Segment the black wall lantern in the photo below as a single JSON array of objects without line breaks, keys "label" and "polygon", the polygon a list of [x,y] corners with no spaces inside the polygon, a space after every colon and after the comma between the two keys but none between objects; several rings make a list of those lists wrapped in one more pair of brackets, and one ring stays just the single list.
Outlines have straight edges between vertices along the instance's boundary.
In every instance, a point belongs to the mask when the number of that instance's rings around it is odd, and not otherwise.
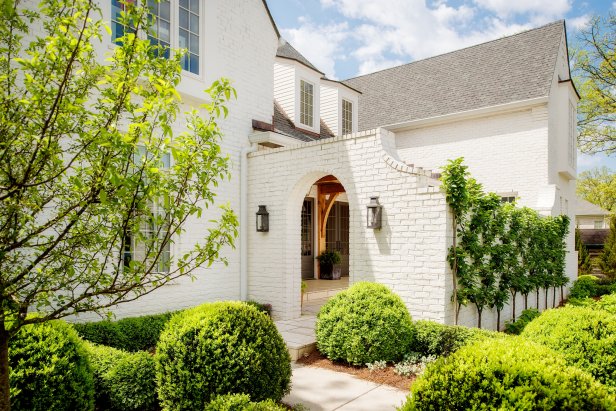
[{"label": "black wall lantern", "polygon": [[258,205],[259,208],[256,214],[256,231],[259,232],[268,232],[269,230],[269,214],[266,209],[266,205]]},{"label": "black wall lantern", "polygon": [[382,205],[380,205],[378,200],[379,196],[370,197],[370,202],[367,206],[367,228],[376,229],[380,229],[381,225]]}]

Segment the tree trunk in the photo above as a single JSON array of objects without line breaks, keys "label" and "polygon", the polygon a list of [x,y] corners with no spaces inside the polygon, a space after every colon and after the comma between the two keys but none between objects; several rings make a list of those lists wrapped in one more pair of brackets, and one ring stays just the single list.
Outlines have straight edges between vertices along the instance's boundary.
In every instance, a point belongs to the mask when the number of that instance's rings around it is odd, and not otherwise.
[{"label": "tree trunk", "polygon": [[557,291],[556,290],[556,286],[554,286],[553,289],[553,304],[552,308],[554,308],[557,306],[555,305],[556,299],[556,295]]},{"label": "tree trunk", "polygon": [[536,291],[536,307],[538,311],[540,309],[539,304],[539,288],[537,288]]},{"label": "tree trunk", "polygon": [[499,310],[497,310],[497,331],[500,332],[500,325],[501,311]]},{"label": "tree trunk", "polygon": [[512,292],[512,305],[513,317],[513,321],[517,320],[516,319],[516,294],[518,294],[514,292],[513,294]]},{"label": "tree trunk", "polygon": [[549,289],[547,286],[545,289],[545,309],[549,308],[548,307],[548,297]]},{"label": "tree trunk", "polygon": [[0,411],[10,411],[10,401],[9,378],[9,366],[8,349],[9,335],[5,328],[4,322],[0,321]]},{"label": "tree trunk", "polygon": [[528,309],[528,294],[524,294],[524,308],[525,310]]},{"label": "tree trunk", "polygon": [[481,329],[482,327],[482,310],[479,310],[478,308],[478,328]]},{"label": "tree trunk", "polygon": [[562,303],[564,299],[564,287],[562,284],[560,287],[561,294],[561,298],[560,302],[562,305]]}]

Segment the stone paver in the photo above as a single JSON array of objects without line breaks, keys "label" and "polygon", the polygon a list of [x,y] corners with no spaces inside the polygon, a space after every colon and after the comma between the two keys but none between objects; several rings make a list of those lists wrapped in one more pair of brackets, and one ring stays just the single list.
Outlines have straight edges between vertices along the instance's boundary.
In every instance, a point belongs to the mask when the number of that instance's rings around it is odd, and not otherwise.
[{"label": "stone paver", "polygon": [[351,411],[355,410],[376,411],[394,410],[405,401],[407,392],[390,387],[359,379],[351,375],[320,368],[304,366],[293,364],[292,390],[282,401],[292,406],[300,404],[312,411],[327,411],[340,410]]}]

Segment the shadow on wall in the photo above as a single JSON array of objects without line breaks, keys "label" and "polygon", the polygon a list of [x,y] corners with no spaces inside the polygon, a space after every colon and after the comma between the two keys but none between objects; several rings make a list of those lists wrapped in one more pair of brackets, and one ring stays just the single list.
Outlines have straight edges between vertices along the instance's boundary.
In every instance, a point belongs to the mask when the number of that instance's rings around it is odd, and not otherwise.
[{"label": "shadow on wall", "polygon": [[388,222],[388,217],[387,208],[383,207],[381,216],[382,220],[382,228],[377,230],[369,229],[368,236],[373,235],[375,237],[379,251],[381,255],[391,255],[392,230]]}]

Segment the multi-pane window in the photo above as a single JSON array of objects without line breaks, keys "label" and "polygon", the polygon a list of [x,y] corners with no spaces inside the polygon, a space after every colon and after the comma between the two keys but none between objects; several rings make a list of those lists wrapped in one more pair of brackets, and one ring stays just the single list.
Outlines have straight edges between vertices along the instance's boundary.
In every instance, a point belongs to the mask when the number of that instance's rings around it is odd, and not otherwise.
[{"label": "multi-pane window", "polygon": [[594,229],[602,229],[603,227],[603,220],[595,220],[594,223]]},{"label": "multi-pane window", "polygon": [[171,19],[170,15],[171,11],[171,6],[170,1],[166,0],[156,1],[158,0],[148,0],[147,4],[149,9],[149,16],[151,24],[148,35],[148,39],[152,45],[162,47],[159,51],[160,55],[168,59],[170,54],[171,32]]},{"label": "multi-pane window", "polygon": [[[146,0],[149,11],[149,18],[152,25],[147,34],[140,32],[154,45],[163,47],[159,52],[162,57],[170,58],[170,48],[180,48],[186,50],[181,62],[182,69],[195,74],[199,74],[200,66],[200,0]],[[120,22],[121,13],[126,10],[126,4],[134,4],[137,0],[111,0],[112,4],[111,20],[112,24],[112,38],[114,42],[125,34],[129,28]]]},{"label": "multi-pane window", "polygon": [[300,123],[310,127],[313,127],[314,93],[314,87],[311,83],[301,80],[300,83]]},{"label": "multi-pane window", "polygon": [[199,0],[180,0],[179,5],[179,47],[188,50],[183,57],[181,63],[184,70],[197,74],[199,73],[199,40],[200,36],[199,25]]},{"label": "multi-pane window", "polygon": [[575,167],[576,159],[576,146],[575,142],[576,136],[576,110],[575,105],[571,102],[569,102],[569,138],[568,159],[570,167]]},{"label": "multi-pane window", "polygon": [[352,120],[353,122],[353,106],[351,102],[343,99],[342,102],[342,133],[343,135],[347,134],[352,133],[353,125]]}]

